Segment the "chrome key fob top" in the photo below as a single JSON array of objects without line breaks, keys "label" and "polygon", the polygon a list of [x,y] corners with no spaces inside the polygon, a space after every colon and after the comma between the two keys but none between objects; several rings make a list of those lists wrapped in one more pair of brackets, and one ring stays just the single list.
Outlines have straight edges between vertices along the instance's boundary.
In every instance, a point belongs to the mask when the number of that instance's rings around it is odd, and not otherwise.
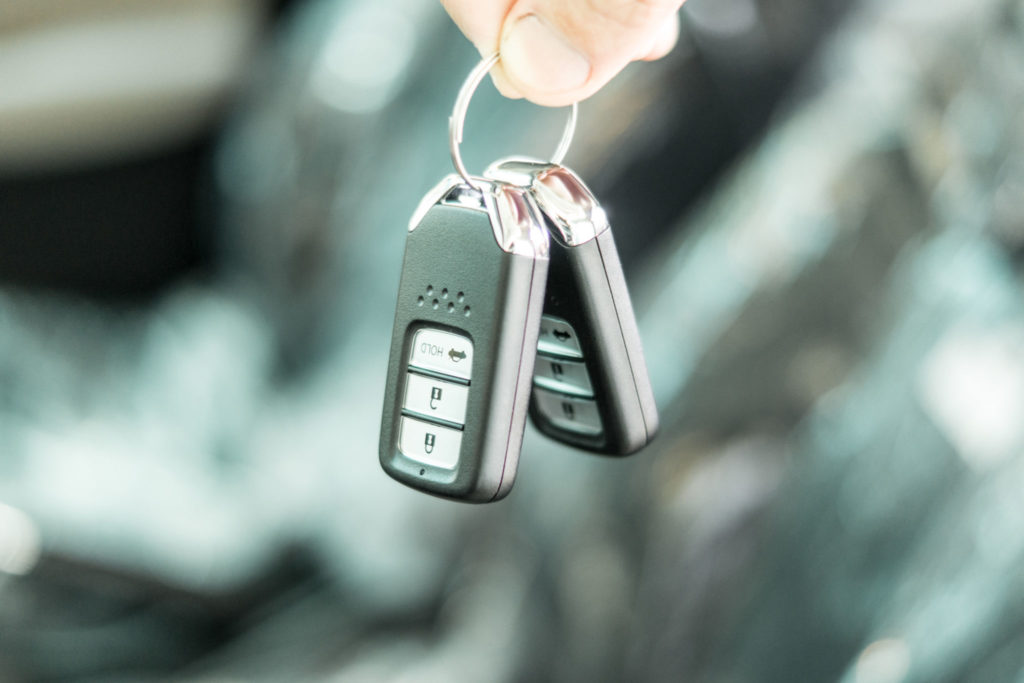
[{"label": "chrome key fob top", "polygon": [[630,298],[609,223],[597,200],[576,174],[561,165],[515,157],[494,163],[484,174],[490,178],[530,189],[546,218],[552,237],[551,255],[530,410],[531,419],[541,432],[559,441],[596,453],[623,455],[638,451],[654,437],[658,427],[657,412]]},{"label": "chrome key fob top", "polygon": [[473,502],[489,502],[505,497],[514,482],[528,407],[548,267],[549,239],[538,209],[528,190],[474,177],[472,185],[456,175],[449,176],[425,198],[411,220],[407,238],[392,338],[380,438],[380,462],[388,475],[416,489],[447,498]]}]

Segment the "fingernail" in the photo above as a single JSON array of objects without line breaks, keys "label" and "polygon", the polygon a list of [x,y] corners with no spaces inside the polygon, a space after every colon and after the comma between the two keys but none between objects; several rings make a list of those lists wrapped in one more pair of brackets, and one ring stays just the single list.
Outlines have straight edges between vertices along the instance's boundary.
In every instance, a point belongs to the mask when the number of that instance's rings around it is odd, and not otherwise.
[{"label": "fingernail", "polygon": [[576,89],[584,84],[590,76],[591,66],[587,58],[573,47],[565,38],[546,22],[535,15],[529,14],[519,19],[505,36],[501,46],[501,59],[504,70],[516,83],[536,92],[555,93]]}]

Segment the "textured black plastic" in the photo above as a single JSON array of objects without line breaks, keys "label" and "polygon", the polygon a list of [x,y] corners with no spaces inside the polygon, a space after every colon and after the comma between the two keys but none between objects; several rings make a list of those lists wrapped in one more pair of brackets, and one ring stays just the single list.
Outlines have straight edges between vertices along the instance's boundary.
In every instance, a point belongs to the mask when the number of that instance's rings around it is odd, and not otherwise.
[{"label": "textured black plastic", "polygon": [[[430,209],[407,239],[392,337],[380,441],[380,461],[385,471],[396,480],[422,491],[452,499],[473,502],[490,502],[504,497],[514,482],[528,406],[548,262],[547,257],[535,258],[503,252],[494,237],[491,214],[469,208],[439,204]],[[468,336],[474,345],[466,418],[458,466],[453,470],[430,466],[404,456],[398,449],[399,427],[412,335],[422,327],[437,328]]]},{"label": "textured black plastic", "polygon": [[658,416],[631,302],[611,230],[606,230],[595,238],[577,246],[566,246],[555,237],[552,241],[544,313],[566,320],[576,331],[593,388],[604,430],[602,434],[594,436],[577,434],[558,427],[546,417],[535,399],[531,400],[530,415],[536,427],[550,437],[582,449],[609,455],[625,455],[638,451],[653,438],[658,428]]}]

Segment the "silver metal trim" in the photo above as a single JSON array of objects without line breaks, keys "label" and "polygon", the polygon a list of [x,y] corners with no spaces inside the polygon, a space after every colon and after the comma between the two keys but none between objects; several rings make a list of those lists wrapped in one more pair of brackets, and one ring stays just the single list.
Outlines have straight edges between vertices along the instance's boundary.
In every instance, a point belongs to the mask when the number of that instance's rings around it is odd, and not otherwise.
[{"label": "silver metal trim", "polygon": [[[408,231],[412,232],[422,221],[431,208],[440,203],[448,197],[453,189],[463,184],[461,178],[454,174],[449,174],[427,192],[420,201],[409,220]],[[481,200],[479,210],[485,211]]]},{"label": "silver metal trim", "polygon": [[550,242],[543,215],[535,200],[528,189],[480,177],[474,178],[471,185],[457,175],[449,174],[423,197],[410,220],[408,229],[410,233],[419,226],[429,211],[436,205],[455,206],[488,213],[496,243],[506,252],[536,258],[549,258]]},{"label": "silver metal trim", "polygon": [[571,170],[559,164],[525,157],[510,157],[493,162],[483,174],[487,178],[529,189],[543,213],[554,227],[562,241],[568,246],[577,246],[592,240],[610,228],[607,215],[585,183]]},{"label": "silver metal trim", "polygon": [[490,187],[488,192],[484,195],[486,201],[490,200],[493,209],[492,222],[498,243],[506,252],[536,259],[548,259],[550,251],[550,240],[542,214],[535,200],[527,189],[503,183],[491,182],[479,177],[478,182],[487,182]]}]

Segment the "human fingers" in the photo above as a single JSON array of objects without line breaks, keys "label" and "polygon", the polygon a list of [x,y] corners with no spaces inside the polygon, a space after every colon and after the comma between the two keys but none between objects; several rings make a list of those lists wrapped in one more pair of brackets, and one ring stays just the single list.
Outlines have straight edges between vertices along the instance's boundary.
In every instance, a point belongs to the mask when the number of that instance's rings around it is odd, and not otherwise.
[{"label": "human fingers", "polygon": [[677,12],[683,0],[516,0],[504,18],[499,40],[501,60],[495,71],[519,94],[541,105],[560,106],[582,100],[595,93],[632,60],[659,58],[670,50],[678,37]]},{"label": "human fingers", "polygon": [[441,0],[442,4],[463,32],[484,56],[500,50],[502,59],[491,72],[499,91],[510,97],[524,96],[539,104],[558,106],[585,99],[601,88],[632,60],[661,58],[670,51],[678,39],[677,11],[683,0]]},{"label": "human fingers", "polygon": [[[442,5],[462,32],[473,44],[483,57],[498,52],[502,25],[515,0],[441,0]],[[499,91],[507,97],[518,98],[523,97],[509,82],[500,68],[492,69],[491,75]]]},{"label": "human fingers", "polygon": [[669,54],[678,42],[680,29],[678,14],[676,14],[662,26],[660,30],[649,45],[647,51],[639,58],[644,61],[654,61],[662,58]]}]

